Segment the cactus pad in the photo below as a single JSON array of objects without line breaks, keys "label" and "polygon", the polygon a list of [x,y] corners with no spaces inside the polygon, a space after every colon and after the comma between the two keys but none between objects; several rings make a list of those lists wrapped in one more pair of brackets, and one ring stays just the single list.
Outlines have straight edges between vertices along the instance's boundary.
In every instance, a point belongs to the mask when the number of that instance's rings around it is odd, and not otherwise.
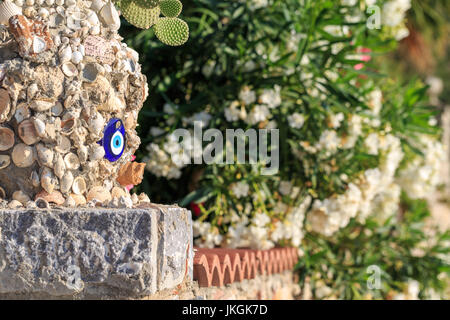
[{"label": "cactus pad", "polygon": [[137,27],[144,29],[150,28],[152,26],[159,20],[160,10],[159,6],[152,8],[147,8],[139,5],[139,3],[132,0],[122,0],[120,4],[120,8],[123,15],[126,20],[131,24]]},{"label": "cactus pad", "polygon": [[178,18],[160,18],[155,26],[155,33],[159,40],[165,44],[172,46],[178,46],[184,44],[188,40],[189,34],[189,28],[186,22]]},{"label": "cactus pad", "polygon": [[181,13],[182,9],[182,3],[178,0],[162,0],[159,5],[161,10],[161,12],[164,16],[169,17],[176,17]]},{"label": "cactus pad", "polygon": [[160,5],[161,0],[132,0],[139,6],[145,8],[154,8]]}]

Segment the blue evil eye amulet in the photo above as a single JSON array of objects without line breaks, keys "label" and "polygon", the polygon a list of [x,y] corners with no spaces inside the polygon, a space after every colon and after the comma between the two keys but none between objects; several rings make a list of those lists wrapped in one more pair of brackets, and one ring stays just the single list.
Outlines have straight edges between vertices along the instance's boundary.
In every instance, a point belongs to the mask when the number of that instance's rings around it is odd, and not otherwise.
[{"label": "blue evil eye amulet", "polygon": [[126,138],[124,125],[120,119],[114,118],[109,121],[104,130],[103,139],[98,143],[103,146],[105,151],[105,158],[111,162],[117,161],[122,155],[124,151],[126,144]]}]

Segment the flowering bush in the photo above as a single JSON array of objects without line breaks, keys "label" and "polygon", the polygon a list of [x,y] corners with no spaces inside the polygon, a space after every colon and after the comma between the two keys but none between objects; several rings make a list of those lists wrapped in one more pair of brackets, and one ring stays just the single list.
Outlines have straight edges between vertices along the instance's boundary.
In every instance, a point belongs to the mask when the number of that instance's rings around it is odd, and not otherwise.
[{"label": "flowering bush", "polygon": [[[412,198],[421,198],[439,183],[439,164],[444,155],[443,148],[437,140],[439,130],[435,127],[434,110],[426,104],[425,88],[419,83],[411,83],[405,88],[378,73],[371,63],[371,57],[394,47],[398,40],[408,35],[403,18],[410,5],[410,0],[369,1],[345,0],[339,1],[317,0],[245,0],[223,1],[193,0],[183,2],[185,15],[191,31],[191,40],[179,51],[168,50],[153,40],[151,31],[139,32],[130,42],[150,63],[143,66],[151,83],[153,95],[143,115],[141,133],[147,146],[139,156],[146,162],[149,175],[143,185],[154,201],[177,202],[192,209],[197,218],[194,223],[195,241],[198,246],[250,247],[266,249],[279,245],[298,246],[306,252],[314,248],[315,242],[339,237],[356,224],[363,227],[368,220],[381,225],[395,222],[402,190]],[[263,161],[253,164],[202,164],[195,160],[207,143],[191,138],[180,141],[173,131],[181,127],[193,132],[195,123],[203,129],[215,128],[224,132],[228,129],[279,129],[279,146],[270,150],[281,155],[277,174],[261,175],[260,169],[269,165]],[[380,29],[368,28],[368,20],[375,18],[367,9],[376,5],[380,10]],[[273,134],[267,138],[270,145]],[[245,160],[252,157],[248,151]]]}]

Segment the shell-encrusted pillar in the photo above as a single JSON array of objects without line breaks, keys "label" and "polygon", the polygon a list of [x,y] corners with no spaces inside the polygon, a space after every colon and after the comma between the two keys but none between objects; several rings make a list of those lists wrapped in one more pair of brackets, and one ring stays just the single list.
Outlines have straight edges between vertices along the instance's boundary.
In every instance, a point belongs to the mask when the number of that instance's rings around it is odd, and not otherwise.
[{"label": "shell-encrusted pillar", "polygon": [[[133,162],[133,155],[141,142],[135,131],[138,113],[148,94],[147,82],[138,63],[138,54],[123,42],[117,31],[120,26],[119,13],[111,2],[100,0],[14,0],[0,2],[0,199],[10,200],[13,205],[32,205],[31,200],[39,199],[38,204],[45,206],[47,202],[70,206],[83,205],[89,202],[128,206],[139,201],[138,197],[129,195],[129,185],[141,183],[143,166]],[[149,201],[143,194],[139,200]],[[120,171],[127,177],[118,177]]]}]

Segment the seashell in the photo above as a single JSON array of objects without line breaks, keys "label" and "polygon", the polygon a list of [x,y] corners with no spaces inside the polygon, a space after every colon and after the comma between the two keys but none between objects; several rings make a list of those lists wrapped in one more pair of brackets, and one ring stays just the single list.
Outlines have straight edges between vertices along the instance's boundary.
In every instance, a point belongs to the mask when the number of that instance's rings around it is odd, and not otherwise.
[{"label": "seashell", "polygon": [[49,202],[42,198],[35,198],[35,203],[38,208],[45,209],[49,209],[50,207]]},{"label": "seashell", "polygon": [[142,203],[149,203],[151,202],[150,199],[147,194],[143,193],[142,193],[137,197],[139,198],[139,202]]},{"label": "seashell", "polygon": [[76,120],[75,118],[69,118],[67,119],[62,121],[61,124],[61,132],[63,135],[67,135],[71,134],[76,126],[77,121]]},{"label": "seashell", "polygon": [[126,196],[127,194],[127,193],[123,188],[117,187],[113,187],[111,191],[111,194],[112,198],[119,198],[121,196]]},{"label": "seashell", "polygon": [[53,6],[53,5],[55,2],[55,0],[45,0],[45,3],[49,6]]},{"label": "seashell", "polygon": [[49,101],[45,100],[34,100],[34,101],[30,103],[30,108],[38,112],[43,112],[48,110],[51,109],[52,106],[54,106],[54,102]]},{"label": "seashell", "polygon": [[46,125],[41,119],[37,118],[32,118],[32,120],[31,120],[33,124],[37,134],[40,137],[44,137],[46,132]]},{"label": "seashell", "polygon": [[61,136],[61,135],[57,137],[57,142],[55,148],[56,151],[62,154],[65,154],[70,151],[71,147],[71,144],[70,139],[65,136]]},{"label": "seashell", "polygon": [[19,45],[19,52],[21,56],[31,58],[36,56],[53,47],[53,40],[48,30],[48,26],[41,20],[30,20],[22,15],[16,15],[9,19],[9,29]]},{"label": "seashell", "polygon": [[67,171],[60,180],[60,188],[61,192],[66,193],[67,193],[71,190],[74,180],[73,174],[69,171]]},{"label": "seashell", "polygon": [[45,167],[42,172],[40,182],[41,180],[41,185],[43,189],[49,193],[52,193],[54,190],[56,186],[56,180],[51,170],[50,169]]},{"label": "seashell", "polygon": [[139,199],[137,195],[137,194],[134,193],[131,195],[131,199],[133,204],[138,204],[139,200]]},{"label": "seashell", "polygon": [[101,72],[101,67],[99,64],[95,63],[87,63],[84,67],[81,74],[83,81],[87,82],[92,83],[96,81],[97,77]]},{"label": "seashell", "polygon": [[78,147],[77,153],[81,164],[82,162],[82,164],[86,163],[87,160],[89,155],[88,148],[86,146],[82,145]]},{"label": "seashell", "polygon": [[98,112],[96,112],[89,118],[88,123],[89,131],[96,136],[99,136],[102,132],[104,128],[105,124],[105,121],[102,115]]},{"label": "seashell", "polygon": [[0,170],[1,170],[9,166],[11,161],[11,159],[9,155],[0,155]]},{"label": "seashell", "polygon": [[102,159],[105,155],[105,151],[103,147],[99,145],[95,146],[95,144],[91,149],[89,156],[89,159],[92,161],[96,161]]},{"label": "seashell", "polygon": [[48,192],[44,190],[40,192],[35,196],[36,201],[38,199],[42,199],[48,202],[49,203],[54,203],[58,205],[60,205],[64,204],[65,200],[62,194],[58,191],[54,191],[50,193],[49,194]]},{"label": "seashell", "polygon": [[70,78],[75,76],[78,75],[78,70],[74,64],[70,62],[67,62],[63,64],[61,68],[64,74],[68,77],[70,77]]},{"label": "seashell", "polygon": [[12,196],[12,199],[15,200],[19,201],[22,205],[25,205],[28,201],[32,200],[31,199],[27,194],[20,190],[19,191],[15,191]]},{"label": "seashell", "polygon": [[128,196],[121,196],[119,199],[119,207],[124,208],[131,208],[133,207],[133,203],[132,199]]},{"label": "seashell", "polygon": [[1,3],[0,4],[0,24],[7,25],[11,17],[17,15],[22,15],[22,9],[9,0],[6,0]]},{"label": "seashell", "polygon": [[85,48],[85,55],[94,57],[100,62],[106,64],[112,64],[115,60],[115,55],[112,46],[111,42],[106,40],[99,36],[91,35],[86,38],[83,44]]},{"label": "seashell", "polygon": [[25,144],[30,145],[37,143],[37,142],[41,140],[35,128],[33,121],[29,120],[24,120],[19,124],[18,129],[18,134],[21,139]]},{"label": "seashell", "polygon": [[74,207],[76,206],[76,202],[75,201],[71,195],[70,195],[68,196],[67,196],[65,201],[63,205],[65,206],[63,207]]},{"label": "seashell", "polygon": [[118,12],[115,6],[112,2],[113,1],[109,1],[105,6],[103,6],[99,13],[100,19],[101,19],[103,23],[107,25],[110,30],[117,31],[120,27],[120,17]]},{"label": "seashell", "polygon": [[0,186],[0,200],[2,199],[6,199],[6,193],[4,189]]},{"label": "seashell", "polygon": [[80,167],[80,163],[79,159],[77,155],[73,153],[69,153],[64,157],[64,161],[67,169],[70,170],[76,170]]},{"label": "seashell", "polygon": [[31,6],[27,7],[23,10],[23,13],[26,17],[31,18],[34,16],[35,16],[36,12],[35,8]]},{"label": "seashell", "polygon": [[77,30],[82,28],[82,23],[87,17],[85,13],[78,11],[75,11],[71,12],[66,12],[67,21],[66,26],[71,29],[73,30]]},{"label": "seashell", "polygon": [[72,189],[75,194],[80,195],[84,194],[86,192],[87,188],[86,182],[84,178],[82,177],[79,177],[75,178],[72,185]]},{"label": "seashell", "polygon": [[117,180],[122,186],[133,185],[137,185],[141,183],[142,181],[145,168],[146,164],[145,163],[129,162],[128,162],[119,169]]},{"label": "seashell", "polygon": [[88,11],[86,19],[90,26],[95,26],[100,24],[99,18],[98,17],[96,13],[97,12],[92,11]]},{"label": "seashell", "polygon": [[40,178],[37,172],[36,171],[32,171],[31,175],[30,176],[30,180],[32,184],[34,187],[38,187],[40,184]]},{"label": "seashell", "polygon": [[36,94],[39,90],[38,85],[36,83],[32,83],[27,89],[27,96],[28,100],[32,100]]},{"label": "seashell", "polygon": [[59,55],[60,63],[63,64],[70,61],[72,57],[72,49],[70,46],[66,46],[66,47],[62,49],[59,51]]},{"label": "seashell", "polygon": [[61,179],[63,176],[66,170],[65,162],[64,162],[63,158],[59,153],[56,157],[56,160],[53,168],[56,176]]},{"label": "seashell", "polygon": [[46,147],[41,143],[40,143],[36,145],[37,154],[39,162],[43,165],[49,167],[53,167],[53,163],[54,153],[52,150]]},{"label": "seashell", "polygon": [[[45,134],[46,138],[47,138],[54,141],[56,138],[56,126],[57,124],[59,128],[61,126],[60,123],[56,122],[56,120],[55,119],[55,123],[47,123],[45,129]],[[57,119],[58,121],[58,118]]]},{"label": "seashell", "polygon": [[83,56],[81,52],[77,51],[74,51],[72,54],[71,60],[73,62],[71,63],[78,64],[83,60]]},{"label": "seashell", "polygon": [[41,18],[46,19],[48,18],[50,13],[49,12],[46,8],[40,8],[38,12],[38,14]]},{"label": "seashell", "polygon": [[60,116],[64,109],[63,108],[62,104],[60,102],[56,102],[54,106],[51,108],[51,112],[53,116]]},{"label": "seashell", "polygon": [[13,200],[9,202],[8,207],[11,209],[15,209],[19,208],[23,206],[21,202],[20,204],[20,202],[16,200]]},{"label": "seashell", "polygon": [[0,88],[0,123],[5,121],[9,118],[8,117],[10,110],[10,103],[11,99],[9,94],[7,90],[2,88]]},{"label": "seashell", "polygon": [[105,1],[101,0],[93,0],[90,9],[93,10],[95,12],[99,12],[104,6],[106,3]]},{"label": "seashell", "polygon": [[14,146],[15,140],[14,135],[14,131],[6,127],[1,127],[0,125],[0,151],[4,151],[8,150]]},{"label": "seashell", "polygon": [[31,166],[35,160],[35,153],[34,148],[22,143],[15,145],[13,151],[11,155],[14,163],[17,167],[23,168]]},{"label": "seashell", "polygon": [[103,187],[101,186],[97,186],[90,189],[87,195],[87,201],[91,201],[95,199],[102,203],[107,202],[112,200],[112,198],[110,192]]},{"label": "seashell", "polygon": [[87,202],[84,196],[83,195],[75,194],[71,193],[73,194],[70,194],[70,198],[71,196],[75,202],[75,205],[78,206],[86,205]]},{"label": "seashell", "polygon": [[96,25],[92,27],[89,30],[89,34],[95,36],[95,35],[99,35],[101,30],[99,25]]},{"label": "seashell", "polygon": [[25,103],[20,103],[16,108],[15,114],[14,116],[16,120],[17,123],[19,123],[26,119],[30,117],[30,110],[27,104]]}]

